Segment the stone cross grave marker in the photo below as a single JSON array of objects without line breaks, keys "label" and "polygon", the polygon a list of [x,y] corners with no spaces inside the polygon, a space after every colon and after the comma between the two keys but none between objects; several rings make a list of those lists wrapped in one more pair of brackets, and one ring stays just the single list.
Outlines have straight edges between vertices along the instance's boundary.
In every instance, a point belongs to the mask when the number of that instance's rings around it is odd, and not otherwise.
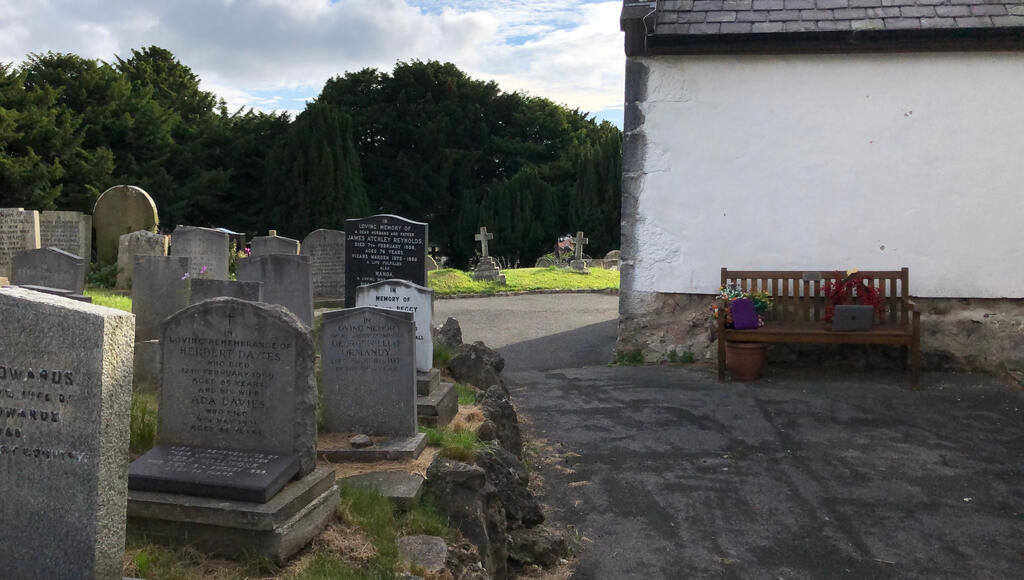
[{"label": "stone cross grave marker", "polygon": [[229,267],[230,239],[227,233],[208,228],[185,226],[177,226],[171,236],[170,256],[191,258],[189,276],[193,278],[202,278],[220,280],[227,280],[229,276]]},{"label": "stone cross grave marker", "polygon": [[40,247],[54,247],[74,255],[83,257],[87,264],[91,259],[92,237],[92,216],[74,211],[42,211],[39,216],[40,230]]},{"label": "stone cross grave marker", "polygon": [[308,327],[313,327],[313,306],[312,277],[309,256],[300,255],[271,254],[240,259],[237,264],[237,277],[239,281],[262,282],[262,302],[281,305],[293,313]]},{"label": "stone cross grave marker", "polygon": [[317,391],[314,370],[314,352],[310,330],[284,308],[231,298],[213,298],[177,312],[164,323],[161,336],[163,358],[157,439],[158,447],[132,463],[130,486],[136,489],[250,501],[266,502],[297,473],[301,478],[313,472],[315,465]]},{"label": "stone cross grave marker", "polygon": [[300,253],[300,241],[284,237],[278,236],[276,230],[270,230],[268,236],[257,236],[252,239],[250,246],[252,257],[274,254],[280,254],[295,255]]},{"label": "stone cross grave marker", "polygon": [[345,306],[355,306],[355,290],[358,286],[391,279],[404,279],[420,285],[426,285],[426,246],[429,228],[426,223],[416,222],[394,215],[377,215],[366,218],[346,220],[345,293]]},{"label": "stone cross grave marker", "polygon": [[430,371],[433,365],[433,343],[431,329],[433,315],[434,293],[432,289],[403,280],[388,280],[358,287],[356,291],[356,306],[369,306],[413,313],[416,330],[415,335],[416,367],[417,371],[425,373]]},{"label": "stone cross grave marker", "polygon": [[121,579],[124,553],[127,491],[124,465],[128,452],[132,370],[133,315],[124,312],[18,288],[4,288],[0,290],[0,319],[10,331],[0,332],[0,399],[3,411],[0,421],[0,523],[0,560],[3,578],[14,580],[40,580],[46,578],[84,578]]},{"label": "stone cross grave marker", "polygon": [[92,223],[95,230],[97,259],[100,264],[111,264],[116,262],[119,239],[122,234],[143,230],[155,232],[159,223],[156,205],[150,196],[139,187],[127,185],[117,185],[106,190],[97,200],[93,210]]},{"label": "stone cross grave marker", "polygon": [[576,237],[574,238],[575,246],[575,256],[574,256],[576,260],[583,260],[583,246],[589,243],[589,238],[584,237],[583,232],[578,230]]},{"label": "stone cross grave marker", "polygon": [[185,275],[189,271],[190,259],[186,257],[148,256],[136,256],[133,267],[134,279],[132,286],[132,311],[135,315],[135,339],[140,342],[159,339],[161,325],[166,318],[187,306],[189,282]]},{"label": "stone cross grave marker", "polygon": [[14,256],[25,250],[40,248],[39,217],[38,212],[34,210],[26,211],[22,208],[0,208],[0,277],[7,278],[11,276],[11,268]]},{"label": "stone cross grave marker", "polygon": [[412,313],[369,307],[359,307],[328,312],[323,315],[322,347],[322,363],[325,423],[329,432],[350,432],[397,437],[413,437],[417,432],[415,370],[415,325]]},{"label": "stone cross grave marker", "polygon": [[339,230],[319,229],[312,232],[302,241],[300,246],[301,254],[309,256],[311,267],[314,299],[344,299],[345,285],[345,232]]},{"label": "stone cross grave marker", "polygon": [[84,290],[87,265],[85,259],[56,248],[50,247],[24,251],[14,256],[12,268],[11,283],[17,285],[34,285],[72,291],[76,294],[81,294]]},{"label": "stone cross grave marker", "polygon": [[476,241],[480,241],[482,248],[482,257],[489,257],[488,244],[488,240],[492,240],[494,236],[493,233],[488,233],[486,227],[480,227],[480,233],[476,234],[474,237]]},{"label": "stone cross grave marker", "polygon": [[133,277],[133,272],[135,257],[143,255],[158,256],[166,256],[168,249],[168,240],[166,235],[141,230],[120,236],[118,246],[117,262],[119,270],[116,281],[116,289],[129,290]]}]

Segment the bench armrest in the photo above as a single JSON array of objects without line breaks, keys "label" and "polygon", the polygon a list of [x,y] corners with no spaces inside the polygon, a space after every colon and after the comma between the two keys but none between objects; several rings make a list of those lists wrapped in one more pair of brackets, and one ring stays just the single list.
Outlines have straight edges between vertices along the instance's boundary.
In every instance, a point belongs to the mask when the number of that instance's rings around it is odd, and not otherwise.
[{"label": "bench armrest", "polygon": [[906,301],[907,309],[910,312],[919,312],[918,307],[914,301],[910,300]]}]

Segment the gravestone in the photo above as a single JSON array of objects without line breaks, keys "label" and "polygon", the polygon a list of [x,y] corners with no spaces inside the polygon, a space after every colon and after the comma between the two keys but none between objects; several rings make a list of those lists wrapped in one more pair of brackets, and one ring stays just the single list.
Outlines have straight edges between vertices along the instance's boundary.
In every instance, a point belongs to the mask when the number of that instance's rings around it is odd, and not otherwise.
[{"label": "gravestone", "polygon": [[590,273],[583,258],[583,249],[586,244],[589,243],[589,238],[585,238],[582,231],[578,231],[576,236],[574,239],[574,258],[570,263],[570,268],[581,273]]},{"label": "gravestone", "polygon": [[333,299],[337,300],[345,298],[345,252],[346,247],[345,232],[337,230],[319,229],[310,233],[301,243],[301,254],[309,256],[310,260],[314,298],[328,300]]},{"label": "gravestone", "polygon": [[474,236],[474,240],[481,242],[481,256],[474,270],[474,280],[495,281],[502,285],[506,283],[505,276],[500,271],[499,263],[489,255],[488,241],[494,238],[493,233],[489,233],[486,227],[481,227],[480,232]]},{"label": "gravestone", "polygon": [[119,236],[117,259],[118,269],[116,284],[117,289],[126,290],[130,288],[133,277],[133,270],[135,257],[144,255],[153,256],[167,256],[168,240],[166,235],[141,230]]},{"label": "gravestone", "polygon": [[187,257],[191,259],[189,274],[190,278],[202,278],[220,280],[229,280],[229,262],[230,240],[227,233],[208,228],[185,226],[177,226],[172,234],[170,244],[170,255],[177,257]]},{"label": "gravestone", "polygon": [[310,330],[285,308],[230,298],[215,298],[192,305],[174,315],[164,323],[161,336],[163,363],[156,447],[132,463],[129,473],[129,525],[137,532],[194,546],[203,551],[235,557],[250,553],[271,558],[280,565],[314,538],[332,518],[339,496],[332,468],[315,468],[317,387],[315,382],[314,351]]},{"label": "gravestone", "polygon": [[157,440],[162,445],[223,449],[233,451],[296,456],[301,477],[311,473],[315,466],[316,413],[317,397],[314,369],[314,353],[310,330],[284,308],[230,298],[215,298],[188,307],[176,313],[165,322],[162,330],[163,374],[160,399]]},{"label": "gravestone", "polygon": [[148,194],[139,187],[127,185],[117,185],[106,190],[97,200],[93,210],[92,222],[96,237],[95,246],[98,264],[111,264],[116,262],[119,239],[121,235],[132,232],[142,230],[155,232],[159,223],[156,205]]},{"label": "gravestone", "polygon": [[71,254],[83,257],[87,263],[91,260],[92,238],[92,216],[74,211],[42,211],[39,216],[40,228],[40,247],[54,247]]},{"label": "gravestone", "polygon": [[299,241],[285,237],[277,236],[276,230],[270,230],[268,236],[257,236],[252,239],[250,246],[252,257],[274,254],[281,254],[294,255],[299,254],[300,246]]},{"label": "gravestone", "polygon": [[367,218],[346,220],[345,283],[345,305],[350,307],[355,305],[355,290],[358,286],[391,279],[404,279],[422,286],[426,286],[426,244],[428,232],[427,224],[413,221],[394,215],[376,215]]},{"label": "gravestone", "polygon": [[38,212],[34,210],[26,211],[21,208],[0,208],[0,277],[9,278],[11,274],[11,268],[14,256],[22,251],[40,248],[39,219]]},{"label": "gravestone", "polygon": [[413,437],[417,435],[415,377],[415,325],[412,313],[368,307],[358,307],[327,312],[323,316],[321,361],[323,378],[324,414],[327,431],[345,433],[351,432],[396,437]]},{"label": "gravestone", "polygon": [[136,256],[133,267],[134,279],[132,286],[132,311],[136,316],[135,336],[137,341],[159,340],[160,328],[166,318],[186,307],[187,303],[189,283],[185,275],[189,270],[189,257],[143,256]]},{"label": "gravestone", "polygon": [[269,304],[275,304],[285,307],[294,314],[308,327],[312,327],[313,319],[313,300],[310,262],[308,256],[275,254],[240,259],[237,264],[237,277],[239,281],[262,282],[262,301]]},{"label": "gravestone", "polygon": [[11,283],[15,285],[35,285],[74,291],[75,294],[82,294],[85,286],[86,268],[86,261],[82,257],[70,254],[57,248],[41,248],[18,253],[14,258],[12,268]]},{"label": "gravestone", "polygon": [[231,297],[249,301],[258,302],[262,301],[262,283],[258,282],[243,281],[192,279],[190,282],[189,305],[213,298],[224,297]]},{"label": "gravestone", "polygon": [[0,577],[11,580],[40,580],[46,578],[82,578],[121,579],[125,540],[126,472],[125,459],[128,453],[131,391],[132,316],[124,312],[18,288],[0,288],[0,316],[6,328],[16,328],[18,332],[0,332],[0,395],[5,415],[0,421],[0,523],[0,561],[3,565]]},{"label": "gravestone", "polygon": [[403,280],[388,280],[358,287],[356,291],[356,307],[369,306],[412,313],[416,329],[415,333],[416,347],[416,368],[418,372],[428,373],[433,367],[433,357],[432,322],[434,302],[434,290]]}]

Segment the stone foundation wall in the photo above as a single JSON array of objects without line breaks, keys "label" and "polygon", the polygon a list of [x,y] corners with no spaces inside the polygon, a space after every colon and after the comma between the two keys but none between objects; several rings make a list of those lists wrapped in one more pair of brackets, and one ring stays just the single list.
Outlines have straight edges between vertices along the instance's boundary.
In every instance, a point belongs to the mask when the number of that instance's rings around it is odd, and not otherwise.
[{"label": "stone foundation wall", "polygon": [[[980,370],[1009,375],[1024,383],[1024,299],[946,299],[914,298],[922,314],[922,355],[925,370]],[[617,349],[622,350],[639,350],[647,362],[665,361],[673,350],[679,355],[690,351],[696,360],[715,361],[717,356],[716,329],[710,310],[711,295],[628,292],[621,297]],[[867,368],[899,368],[905,356],[901,347],[846,345],[773,345],[769,345],[768,358],[770,364],[787,365],[827,364]]]}]

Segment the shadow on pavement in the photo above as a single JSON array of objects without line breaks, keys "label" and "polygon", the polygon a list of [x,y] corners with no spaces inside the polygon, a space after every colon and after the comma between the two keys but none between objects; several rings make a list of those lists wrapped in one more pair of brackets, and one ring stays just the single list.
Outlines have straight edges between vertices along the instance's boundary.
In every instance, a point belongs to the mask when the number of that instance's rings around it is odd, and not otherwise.
[{"label": "shadow on pavement", "polygon": [[580,327],[573,330],[512,344],[496,349],[506,360],[505,373],[512,372],[601,365],[612,362],[617,333],[617,319]]}]

